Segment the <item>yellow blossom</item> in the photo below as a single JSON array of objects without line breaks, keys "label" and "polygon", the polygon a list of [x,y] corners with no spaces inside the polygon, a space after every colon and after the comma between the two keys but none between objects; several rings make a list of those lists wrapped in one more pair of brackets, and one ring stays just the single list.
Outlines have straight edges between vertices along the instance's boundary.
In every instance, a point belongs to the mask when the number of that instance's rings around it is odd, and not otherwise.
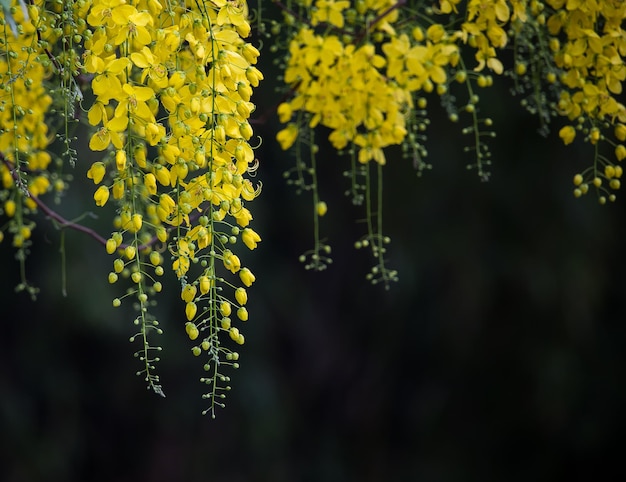
[{"label": "yellow blossom", "polygon": [[250,287],[254,282],[256,278],[252,272],[247,268],[242,268],[239,273],[240,278],[243,283],[246,287]]},{"label": "yellow blossom", "polygon": [[296,125],[292,123],[277,133],[276,137],[282,149],[285,150],[289,149],[294,143],[298,135],[298,129]]},{"label": "yellow blossom", "polygon": [[251,250],[255,249],[257,247],[257,243],[261,241],[261,237],[253,230],[249,228],[245,228],[242,232],[242,240],[247,247]]},{"label": "yellow blossom", "polygon": [[94,199],[97,206],[101,207],[105,205],[109,198],[109,188],[105,186],[100,186],[96,191],[94,194]]},{"label": "yellow blossom", "polygon": [[235,300],[236,298],[238,304],[241,305],[245,305],[247,302],[247,293],[245,289],[240,287],[235,290]]},{"label": "yellow blossom", "polygon": [[574,127],[568,125],[560,129],[559,134],[565,145],[572,143],[575,137],[576,133]]},{"label": "yellow blossom", "polygon": [[105,164],[101,162],[94,162],[90,168],[87,172],[87,178],[92,179],[95,184],[99,184],[102,180],[106,172]]}]

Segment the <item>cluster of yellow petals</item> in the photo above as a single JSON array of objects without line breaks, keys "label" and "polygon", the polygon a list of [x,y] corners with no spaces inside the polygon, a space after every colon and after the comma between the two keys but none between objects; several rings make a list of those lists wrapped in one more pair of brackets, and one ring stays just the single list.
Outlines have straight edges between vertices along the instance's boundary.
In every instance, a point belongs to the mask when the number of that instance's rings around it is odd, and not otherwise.
[{"label": "cluster of yellow petals", "polygon": [[[324,125],[332,130],[329,139],[334,147],[340,150],[352,144],[358,148],[358,159],[362,164],[372,160],[382,164],[386,162],[383,150],[386,146],[401,144],[407,135],[406,114],[412,106],[412,93],[419,90],[432,91],[435,84],[445,83],[447,79],[445,67],[458,61],[458,49],[441,25],[435,24],[424,31],[417,26],[410,35],[393,35],[388,42],[377,41],[373,36],[362,42],[345,41],[345,36],[319,34],[305,26],[290,40],[289,57],[284,79],[295,90],[295,96],[278,107],[279,119],[288,125],[278,133],[277,139],[284,150],[292,146],[298,135],[298,123],[293,119],[300,111],[309,114],[309,127]],[[344,25],[343,14],[350,3],[346,1],[333,2],[317,0],[312,15],[312,25],[324,22],[340,28]],[[376,16],[388,11],[394,2],[371,1],[359,3],[362,15]],[[393,23],[398,17],[395,11],[373,27],[394,34]]]},{"label": "cluster of yellow petals", "polygon": [[626,51],[626,31],[622,28],[626,15],[626,3],[618,0],[597,1],[547,0],[547,4],[556,10],[547,20],[547,28],[553,39],[551,43],[556,64],[563,72],[559,80],[567,89],[563,91],[559,104],[560,112],[571,120],[584,116],[593,119],[626,122],[626,107],[618,100],[622,90],[622,84],[626,77],[626,67],[623,62]]},{"label": "cluster of yellow petals", "polygon": [[[4,51],[0,59],[0,149],[3,162],[0,162],[0,201],[4,201],[4,214],[16,224],[12,227],[14,247],[21,248],[26,240],[30,238],[32,223],[27,223],[21,216],[21,205],[32,211],[38,207],[31,196],[39,196],[49,191],[51,184],[48,169],[52,158],[46,150],[50,142],[50,136],[45,119],[53,100],[44,86],[44,81],[49,75],[49,69],[45,67],[43,62],[36,61],[43,53],[28,9],[16,8],[12,19],[19,28],[19,34],[15,35],[4,16],[3,26],[4,34],[0,34],[0,50]],[[24,175],[23,186],[17,186],[13,173],[16,169]],[[29,196],[24,196],[21,189],[28,189]]]},{"label": "cluster of yellow petals", "polygon": [[504,69],[501,61],[497,58],[496,49],[504,48],[508,42],[507,33],[503,27],[508,23],[511,16],[508,0],[469,0],[467,6],[467,12],[466,21],[461,25],[462,39],[476,49],[475,57],[478,62],[475,70],[480,71],[486,66],[496,73],[501,74]]},{"label": "cluster of yellow petals", "polygon": [[[238,343],[243,343],[243,334],[233,338],[231,328],[221,326],[224,317],[213,308],[227,299],[218,293],[219,269],[238,275],[243,286],[250,286],[256,278],[234,252],[237,238],[249,249],[254,249],[262,239],[249,225],[253,217],[247,205],[259,195],[260,187],[251,182],[258,164],[250,143],[253,134],[249,118],[255,107],[251,100],[252,90],[264,78],[255,65],[260,52],[244,39],[250,32],[245,2],[219,0],[173,3],[156,0],[92,0],[87,19],[91,33],[86,40],[83,59],[86,72],[94,76],[91,83],[95,99],[88,113],[89,123],[97,128],[88,143],[93,151],[110,151],[115,154],[93,163],[86,175],[98,186],[93,197],[98,206],[105,206],[111,197],[119,201],[118,236],[112,236],[111,254],[119,248],[126,233],[131,234],[130,241],[144,257],[151,249],[141,249],[142,240],[153,238],[167,244],[172,260],[171,268],[181,281],[181,296],[185,302],[186,330],[192,341],[205,333],[202,344],[194,349],[194,355],[206,350],[214,358],[219,347],[218,332],[225,331]],[[248,320],[247,312],[240,320]]]}]

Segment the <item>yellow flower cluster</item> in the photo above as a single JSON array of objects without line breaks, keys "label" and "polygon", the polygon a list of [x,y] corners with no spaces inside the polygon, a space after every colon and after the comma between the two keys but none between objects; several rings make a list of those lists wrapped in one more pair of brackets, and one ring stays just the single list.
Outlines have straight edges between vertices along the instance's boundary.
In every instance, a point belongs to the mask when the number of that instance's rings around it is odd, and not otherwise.
[{"label": "yellow flower cluster", "polygon": [[[526,6],[526,0],[468,0],[467,5],[466,21],[461,25],[461,38],[477,51],[475,55],[478,64],[474,70],[479,71],[486,66],[497,74],[502,74],[504,70],[503,63],[497,58],[496,49],[502,49],[507,45],[508,39],[505,27],[509,21],[513,21],[517,19],[522,22],[527,21]],[[440,2],[442,12],[450,13],[450,2],[444,0]],[[460,3],[457,0],[454,4]]]},{"label": "yellow flower cluster", "polygon": [[551,44],[557,66],[564,71],[559,80],[568,89],[562,92],[559,107],[562,113],[572,121],[583,115],[597,120],[616,119],[626,123],[626,107],[615,98],[622,93],[622,83],[626,77],[626,67],[622,56],[626,51],[626,31],[621,27],[626,17],[626,3],[617,0],[601,2],[593,1],[579,1],[547,0],[547,4],[556,10],[547,20],[547,27],[553,38]]},{"label": "yellow flower cluster", "polygon": [[36,32],[34,24],[29,17],[29,12],[35,12],[34,7],[28,10],[13,7],[13,20],[19,27],[19,31],[13,32],[7,20],[2,17],[0,37],[0,43],[3,54],[0,58],[0,84],[3,88],[0,92],[0,151],[2,158],[0,165],[0,197],[5,215],[11,219],[8,230],[13,233],[13,245],[17,248],[25,247],[34,224],[24,218],[24,214],[37,208],[32,196],[39,196],[47,192],[51,184],[47,170],[52,158],[46,150],[50,141],[45,117],[53,100],[44,86],[44,80],[49,74],[49,70],[38,60],[43,53]]},{"label": "yellow flower cluster", "polygon": [[[546,24],[551,37],[550,46],[556,64],[562,72],[559,79],[563,87],[558,104],[558,112],[574,123],[561,128],[559,135],[565,144],[573,143],[578,130],[583,132],[585,141],[595,145],[604,140],[614,147],[614,158],[605,157],[595,150],[595,159],[592,166],[574,177],[574,194],[578,197],[587,193],[590,186],[596,187],[599,202],[603,204],[608,200],[615,200],[614,192],[620,188],[622,169],[616,162],[621,162],[626,156],[626,148],[623,143],[626,139],[626,107],[619,97],[623,94],[623,83],[626,78],[624,59],[626,52],[626,31],[623,26],[626,15],[626,3],[618,0],[599,1],[579,0],[575,1],[547,0],[546,4],[552,9]],[[604,133],[608,126],[613,130],[613,141],[610,133]]]},{"label": "yellow flower cluster", "polygon": [[[140,329],[132,338],[142,342],[137,356],[146,366],[139,372],[156,392],[162,393],[158,376],[154,374],[155,352],[148,335],[163,332],[149,309],[153,296],[164,288],[159,280],[168,264],[180,281],[187,335],[200,343],[192,349],[194,355],[206,354],[211,412],[220,404],[224,365],[237,366],[238,355],[222,343],[228,339],[243,345],[245,337],[235,321],[248,321],[247,290],[256,279],[251,270],[242,264],[237,247],[254,250],[262,238],[251,227],[252,215],[248,204],[259,195],[261,185],[253,183],[258,165],[250,142],[253,132],[249,119],[255,107],[251,100],[252,91],[264,77],[255,65],[260,52],[245,40],[251,31],[246,0],[204,0],[196,2],[149,0],[79,0],[25,3],[18,0],[0,16],[2,53],[0,60],[0,212],[10,220],[0,228],[0,242],[7,227],[17,248],[25,248],[34,224],[23,217],[39,205],[53,212],[37,199],[53,186],[59,191],[66,187],[61,177],[48,171],[54,164],[48,150],[55,137],[64,144],[71,164],[75,160],[68,125],[81,116],[94,128],[89,140],[90,149],[104,154],[87,169],[87,176],[97,186],[92,199],[98,207],[116,204],[115,229],[103,243],[107,253],[115,256],[108,278],[110,284],[127,277],[132,284],[125,295],[112,301],[117,307],[128,297],[139,310],[135,323]],[[78,110],[86,97],[92,103],[85,117]],[[53,106],[57,115],[46,116]]]},{"label": "yellow flower cluster", "polygon": [[[414,29],[411,36],[404,34],[392,36],[389,42],[381,43],[382,36],[374,35],[361,42],[358,38],[342,36],[315,33],[312,29],[304,26],[290,42],[288,63],[285,72],[285,81],[294,88],[295,94],[289,101],[279,105],[278,112],[281,122],[289,124],[276,136],[282,148],[287,149],[292,146],[298,136],[298,123],[291,120],[298,111],[308,113],[310,129],[320,124],[332,130],[329,139],[334,147],[341,150],[350,145],[357,146],[359,162],[364,163],[373,160],[381,164],[386,162],[383,148],[402,143],[407,134],[406,115],[413,103],[412,93],[421,89],[432,92],[434,84],[446,83],[445,65],[455,65],[458,59],[458,50],[441,25],[433,25],[424,32],[419,26]],[[346,1],[335,2],[318,0],[312,14],[312,25],[326,22],[339,28],[345,24],[343,13],[350,3]],[[388,10],[394,3],[379,1],[361,2],[362,15],[374,17]],[[373,31],[379,30],[394,33],[392,25],[398,16],[396,10],[374,26]]]},{"label": "yellow flower cluster", "polygon": [[[250,101],[252,90],[264,77],[254,65],[259,54],[257,49],[242,39],[250,33],[245,2],[214,0],[191,4],[161,3],[157,0],[93,0],[87,18],[91,33],[85,43],[84,64],[87,72],[93,74],[92,87],[95,100],[88,114],[89,123],[99,128],[89,140],[92,151],[113,150],[109,160],[95,162],[86,174],[99,186],[94,195],[96,205],[105,206],[111,194],[119,203],[118,229],[110,238],[106,251],[112,254],[124,247],[124,237],[130,235],[128,246],[116,262],[121,273],[127,266],[136,276],[137,289],[133,292],[141,303],[141,313],[145,312],[148,300],[145,279],[152,278],[141,259],[149,257],[157,277],[164,272],[161,266],[162,256],[152,250],[151,238],[167,244],[173,261],[171,267],[181,281],[181,297],[185,303],[186,331],[192,341],[202,336],[200,345],[193,347],[194,354],[208,353],[209,361],[205,368],[214,372],[205,381],[213,386],[209,397],[214,408],[220,364],[239,356],[221,345],[219,333],[226,332],[237,344],[243,344],[244,336],[230,321],[230,305],[235,306],[238,320],[246,321],[248,317],[242,290],[220,276],[219,269],[238,275],[243,286],[248,287],[256,280],[251,271],[243,266],[233,250],[239,237],[247,248],[254,249],[261,237],[248,226],[253,217],[244,203],[254,200],[261,190],[250,181],[258,165],[249,142],[253,133],[248,119],[255,106]],[[235,290],[234,300],[230,302],[222,284]],[[151,385],[159,380],[149,374],[150,367],[148,362],[145,371]],[[142,337],[150,326],[149,320],[142,320]],[[108,169],[112,179],[110,184],[103,184]],[[153,282],[153,291],[160,291],[160,282]]]}]

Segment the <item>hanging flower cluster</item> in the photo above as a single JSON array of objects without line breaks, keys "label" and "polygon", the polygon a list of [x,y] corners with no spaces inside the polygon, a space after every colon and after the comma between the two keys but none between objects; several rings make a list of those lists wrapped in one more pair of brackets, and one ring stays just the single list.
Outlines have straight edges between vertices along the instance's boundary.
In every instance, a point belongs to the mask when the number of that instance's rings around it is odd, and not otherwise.
[{"label": "hanging flower cluster", "polygon": [[[239,258],[240,246],[252,251],[262,239],[251,227],[252,214],[247,205],[259,195],[261,182],[253,182],[258,165],[250,142],[254,133],[248,120],[253,111],[252,90],[264,78],[255,65],[260,52],[244,39],[251,33],[244,1],[78,0],[74,2],[42,2],[22,12],[18,1],[8,17],[16,24],[15,38],[4,22],[6,53],[0,64],[3,86],[0,150],[4,161],[0,166],[3,183],[4,211],[11,219],[21,214],[14,198],[21,196],[26,207],[34,208],[33,198],[48,190],[48,177],[44,171],[50,161],[45,116],[51,101],[45,90],[44,77],[56,75],[61,86],[70,86],[78,91],[71,100],[84,100],[76,79],[86,79],[93,99],[84,119],[93,127],[88,147],[104,154],[87,169],[87,176],[97,186],[93,196],[96,206],[116,205],[115,229],[104,242],[106,252],[115,257],[108,279],[111,284],[128,277],[131,285],[124,295],[113,300],[114,307],[131,300],[137,310],[135,339],[141,345],[136,355],[143,364],[139,373],[156,393],[163,394],[155,367],[160,347],[153,346],[151,334],[162,333],[161,324],[150,311],[155,294],[163,289],[160,279],[168,268],[179,278],[185,323],[181,326],[194,343],[192,354],[205,357],[208,410],[212,415],[229,388],[225,366],[237,367],[239,354],[228,347],[244,344],[242,324],[248,320],[247,291],[256,278]],[[26,238],[26,225],[13,235],[16,247]],[[60,44],[67,45],[69,37],[74,44],[55,56]],[[52,60],[46,63],[37,62],[44,55]],[[14,186],[24,182],[23,194]]]},{"label": "hanging flower cluster", "polygon": [[[58,5],[43,16],[39,17],[39,8],[16,1],[0,18],[0,87],[0,188],[0,212],[6,216],[6,222],[0,225],[0,242],[4,239],[4,232],[10,233],[21,267],[22,282],[16,289],[28,291],[34,298],[38,290],[29,284],[25,276],[25,263],[31,242],[32,229],[36,228],[32,216],[38,209],[38,197],[52,190],[59,194],[67,187],[56,165],[48,148],[53,138],[46,117],[57,95],[70,99],[60,88],[55,91],[46,89],[46,80],[55,72],[59,73],[69,66],[71,59],[66,56],[52,62],[46,54],[48,46],[57,42],[63,31],[61,25],[62,5]],[[61,107],[59,116],[64,117],[67,112]]]},{"label": "hanging flower cluster", "polygon": [[[84,69],[94,76],[91,85],[96,99],[88,113],[89,123],[98,128],[89,141],[92,150],[112,152],[107,160],[94,163],[87,174],[99,186],[93,195],[97,205],[104,206],[111,195],[119,204],[116,228],[107,243],[107,252],[117,255],[109,281],[116,282],[118,274],[129,272],[135,287],[113,303],[118,306],[126,296],[135,299],[139,309],[137,337],[143,344],[138,356],[145,363],[142,372],[151,387],[160,393],[159,377],[153,373],[156,358],[147,337],[149,331],[161,331],[157,321],[147,313],[152,294],[161,290],[162,264],[168,264],[181,282],[181,297],[185,304],[186,334],[198,344],[191,349],[196,357],[205,353],[209,375],[201,380],[209,385],[210,412],[220,403],[228,378],[222,371],[225,365],[237,365],[238,354],[222,343],[221,332],[241,346],[245,336],[231,317],[242,323],[248,320],[246,289],[256,280],[250,269],[243,267],[235,249],[238,241],[253,250],[261,238],[249,225],[253,215],[246,206],[261,190],[250,181],[258,165],[249,142],[253,133],[248,119],[255,106],[250,101],[252,90],[263,77],[254,65],[260,52],[242,39],[250,33],[245,4],[220,0],[189,5],[146,0],[128,3],[93,0],[87,19],[91,33],[85,43]],[[221,273],[238,276],[236,280],[225,279]],[[157,247],[162,244],[166,257]]]},{"label": "hanging flower cluster", "polygon": [[[353,158],[350,172],[352,201],[365,202],[369,231],[355,246],[370,246],[378,262],[367,278],[387,284],[397,276],[386,268],[382,255],[387,238],[382,235],[381,180],[372,183],[365,164],[375,160],[379,179],[389,146],[401,145],[404,157],[410,159],[419,171],[430,166],[422,160],[427,154],[423,144],[428,124],[426,95],[436,92],[451,121],[457,122],[461,113],[470,115],[470,124],[461,131],[472,139],[466,151],[474,153],[474,160],[468,167],[476,169],[481,180],[489,178],[490,152],[484,140],[495,135],[490,117],[479,116],[479,89],[493,85],[492,74],[511,76],[526,108],[540,117],[544,135],[553,116],[565,116],[576,123],[562,128],[559,133],[566,144],[573,141],[577,129],[585,133],[585,140],[595,145],[608,137],[601,132],[613,127],[616,140],[621,143],[626,136],[624,105],[618,101],[626,71],[623,60],[626,47],[622,25],[626,15],[626,4],[620,1],[596,2],[556,0],[445,0],[429,3],[403,0],[300,0],[282,6],[286,22],[287,59],[284,79],[289,88],[288,99],[278,107],[279,120],[287,125],[276,136],[282,149],[296,147],[296,166],[288,172],[289,181],[300,189],[312,191],[314,206],[319,206],[315,160],[316,149],[312,131],[317,125],[330,128],[329,143],[340,152],[345,151]],[[576,197],[587,192],[590,183],[598,189],[600,203],[616,199],[612,192],[620,187],[621,167],[595,150],[594,165],[575,177]],[[319,240],[319,211],[314,209],[315,248],[310,253],[309,268],[322,269],[330,260],[322,255],[331,249]],[[514,65],[506,69],[500,52],[505,49],[513,50]],[[626,147],[611,141],[618,162],[626,156]],[[466,66],[461,53],[472,50],[476,64]],[[308,150],[303,161],[302,151],[306,145]]]},{"label": "hanging flower cluster", "polygon": [[624,59],[626,55],[626,32],[622,27],[626,18],[626,3],[617,0],[602,2],[568,2],[556,0],[547,0],[547,4],[554,9],[547,18],[546,25],[551,36],[549,47],[554,53],[555,64],[560,70],[559,81],[563,87],[558,102],[558,112],[572,121],[558,132],[566,145],[573,142],[577,132],[581,132],[585,141],[595,146],[603,140],[613,146],[614,155],[605,156],[596,147],[593,165],[574,177],[575,188],[574,193],[577,197],[587,193],[591,184],[595,187],[600,203],[616,200],[615,191],[619,189],[622,169],[619,164],[626,156],[626,147],[622,144],[626,139],[626,108],[619,99],[626,74]]}]

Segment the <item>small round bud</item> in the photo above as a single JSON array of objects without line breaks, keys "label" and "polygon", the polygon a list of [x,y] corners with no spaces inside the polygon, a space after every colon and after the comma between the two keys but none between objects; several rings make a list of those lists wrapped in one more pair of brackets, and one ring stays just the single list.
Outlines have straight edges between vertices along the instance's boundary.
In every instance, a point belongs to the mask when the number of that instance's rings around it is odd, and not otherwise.
[{"label": "small round bud", "polygon": [[197,327],[194,323],[188,322],[185,325],[185,329],[188,336],[192,341],[196,339],[199,335],[199,331]]},{"label": "small round bud", "polygon": [[114,271],[119,274],[120,273],[124,270],[124,261],[118,258],[113,262]]},{"label": "small round bud", "polygon": [[155,266],[156,266],[160,265],[162,261],[162,257],[160,253],[156,251],[152,251],[149,258],[151,263]]},{"label": "small round bud", "polygon": [[133,246],[127,246],[124,252],[125,255],[127,259],[132,260],[135,256],[136,252],[136,248]]},{"label": "small round bud", "polygon": [[317,203],[316,207],[316,211],[318,215],[318,216],[322,217],[326,214],[328,209],[327,206],[326,202],[322,201],[321,201]]},{"label": "small round bud", "polygon": [[109,238],[106,242],[106,252],[109,254],[113,254],[117,248],[117,245],[114,239],[113,238]]},{"label": "small round bud", "polygon": [[248,319],[248,312],[246,308],[244,307],[240,307],[237,311],[237,317],[242,321],[247,321]]}]

